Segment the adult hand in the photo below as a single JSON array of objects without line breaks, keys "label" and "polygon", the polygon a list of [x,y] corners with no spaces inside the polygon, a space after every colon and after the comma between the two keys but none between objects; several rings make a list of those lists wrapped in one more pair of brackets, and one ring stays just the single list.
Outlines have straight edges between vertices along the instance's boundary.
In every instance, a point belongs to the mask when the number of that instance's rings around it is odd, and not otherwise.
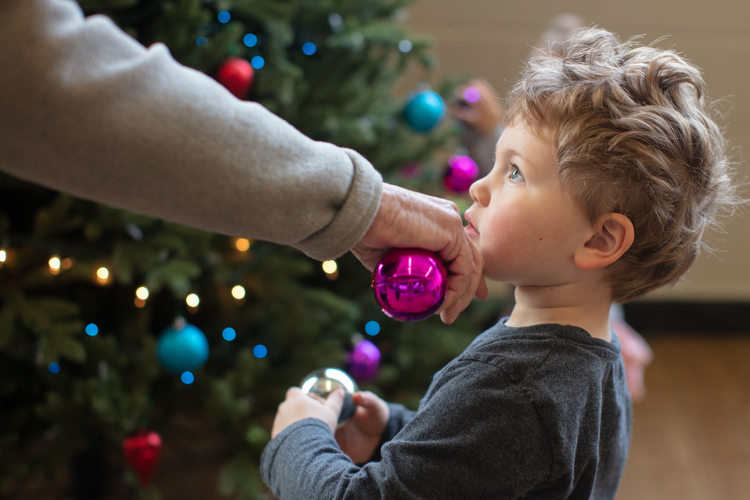
[{"label": "adult hand", "polygon": [[[453,112],[456,117],[460,120],[475,128],[480,134],[485,135],[492,133],[500,126],[503,120],[503,108],[495,90],[485,79],[474,79],[462,87],[457,90],[457,98],[461,104],[454,107]],[[465,100],[464,93],[470,86],[478,91],[478,99],[473,101]]]},{"label": "adult hand", "polygon": [[445,300],[439,311],[441,320],[448,325],[467,307],[473,297],[484,301],[488,296],[488,289],[483,277],[483,260],[477,248],[465,233],[458,206],[451,201],[426,195],[384,183],[379,210],[368,232],[351,250],[364,266],[372,271],[385,253],[392,248],[414,247],[437,252],[445,263],[448,271],[448,284]]},{"label": "adult hand", "polygon": [[388,405],[376,395],[368,391],[366,392],[357,392],[352,395],[352,399],[357,407],[353,416],[349,421],[335,432],[335,437],[342,451],[348,455],[354,464],[362,464],[368,461],[375,452],[390,417]]},{"label": "adult hand", "polygon": [[326,400],[305,393],[298,387],[292,387],[287,391],[286,398],[279,406],[273,424],[271,436],[273,438],[289,426],[298,421],[308,418],[317,418],[324,421],[329,427],[332,433],[336,430],[338,419],[344,400],[344,391],[340,389],[330,394]]}]

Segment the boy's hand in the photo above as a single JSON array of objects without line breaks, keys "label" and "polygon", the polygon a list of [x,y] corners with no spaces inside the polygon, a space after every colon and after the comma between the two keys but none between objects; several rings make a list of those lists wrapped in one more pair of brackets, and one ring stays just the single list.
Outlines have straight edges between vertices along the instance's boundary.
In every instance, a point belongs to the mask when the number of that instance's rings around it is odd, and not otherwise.
[{"label": "boy's hand", "polygon": [[357,406],[355,413],[349,421],[335,432],[335,438],[343,452],[347,454],[355,464],[361,464],[367,462],[374,453],[384,431],[390,416],[389,408],[383,400],[371,392],[356,392],[352,396],[353,401]]},{"label": "boy's hand", "polygon": [[273,438],[289,426],[298,421],[308,418],[316,418],[324,421],[329,427],[332,433],[336,430],[338,418],[344,401],[344,392],[340,389],[330,394],[326,400],[305,393],[298,387],[292,387],[287,391],[286,398],[279,406],[273,424],[271,437]]}]

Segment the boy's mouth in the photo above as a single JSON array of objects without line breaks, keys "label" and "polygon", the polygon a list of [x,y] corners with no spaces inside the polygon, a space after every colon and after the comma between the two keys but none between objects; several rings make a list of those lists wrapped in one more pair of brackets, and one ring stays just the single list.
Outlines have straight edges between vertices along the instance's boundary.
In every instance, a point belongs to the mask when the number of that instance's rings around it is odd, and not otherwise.
[{"label": "boy's mouth", "polygon": [[471,214],[467,211],[465,214],[465,218],[467,222],[467,226],[464,227],[464,230],[469,234],[474,234],[479,235],[478,231],[474,225],[471,216]]}]

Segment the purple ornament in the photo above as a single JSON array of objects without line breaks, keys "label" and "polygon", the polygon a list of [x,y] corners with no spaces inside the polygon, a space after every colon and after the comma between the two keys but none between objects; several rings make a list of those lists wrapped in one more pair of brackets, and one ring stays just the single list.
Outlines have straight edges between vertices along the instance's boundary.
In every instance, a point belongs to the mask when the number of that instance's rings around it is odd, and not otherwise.
[{"label": "purple ornament", "polygon": [[475,87],[470,86],[465,88],[463,92],[463,99],[469,103],[474,103],[478,102],[481,98],[481,92]]},{"label": "purple ornament", "polygon": [[359,383],[365,383],[375,378],[379,365],[381,355],[379,350],[375,344],[367,340],[362,340],[355,345],[354,349],[349,355],[349,374]]},{"label": "purple ornament", "polygon": [[447,271],[440,257],[434,253],[426,250],[410,248],[411,249],[396,249],[387,253],[378,264],[373,275],[372,287],[376,300],[385,314],[395,319],[403,321],[417,321],[427,318],[436,312],[444,301],[447,285]]},{"label": "purple ornament", "polygon": [[449,158],[448,165],[443,180],[444,186],[451,191],[458,193],[463,193],[469,190],[470,186],[479,178],[480,172],[478,167],[472,158],[466,156],[454,155]]}]

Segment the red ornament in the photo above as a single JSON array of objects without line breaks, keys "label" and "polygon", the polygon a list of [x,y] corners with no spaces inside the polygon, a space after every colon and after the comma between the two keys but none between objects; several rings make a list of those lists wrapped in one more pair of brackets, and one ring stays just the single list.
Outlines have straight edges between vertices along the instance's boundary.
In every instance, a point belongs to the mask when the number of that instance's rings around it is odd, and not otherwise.
[{"label": "red ornament", "polygon": [[229,57],[222,62],[217,72],[216,79],[230,91],[234,95],[240,99],[244,99],[249,91],[254,79],[254,72],[253,68],[249,62],[243,59],[236,57]]},{"label": "red ornament", "polygon": [[140,429],[133,435],[123,440],[123,449],[125,457],[139,477],[144,488],[148,487],[153,472],[159,460],[161,449],[161,439],[157,432]]}]

